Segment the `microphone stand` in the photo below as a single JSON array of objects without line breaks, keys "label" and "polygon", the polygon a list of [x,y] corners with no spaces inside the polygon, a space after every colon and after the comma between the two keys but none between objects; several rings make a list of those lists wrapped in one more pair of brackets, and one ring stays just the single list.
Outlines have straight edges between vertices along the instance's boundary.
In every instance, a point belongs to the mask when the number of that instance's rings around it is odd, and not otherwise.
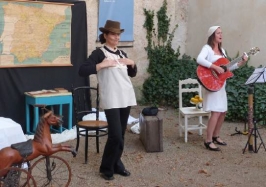
[{"label": "microphone stand", "polygon": [[[249,88],[248,89],[248,109],[249,107],[248,114],[248,123],[249,131],[248,129],[249,134],[247,142],[244,149],[243,150],[243,154],[244,154],[247,147],[248,145],[249,147],[248,148],[249,152],[252,152],[257,153],[259,150],[261,146],[263,146],[266,152],[266,148],[261,136],[257,127],[257,123],[260,122],[254,117],[255,115],[255,87],[254,83],[256,83],[263,74],[263,82],[265,82],[264,76],[265,66],[262,71],[257,74],[256,73],[255,75],[256,69],[254,72],[246,83],[250,84]],[[257,137],[259,137],[261,142],[260,143],[258,147],[257,145]]]}]

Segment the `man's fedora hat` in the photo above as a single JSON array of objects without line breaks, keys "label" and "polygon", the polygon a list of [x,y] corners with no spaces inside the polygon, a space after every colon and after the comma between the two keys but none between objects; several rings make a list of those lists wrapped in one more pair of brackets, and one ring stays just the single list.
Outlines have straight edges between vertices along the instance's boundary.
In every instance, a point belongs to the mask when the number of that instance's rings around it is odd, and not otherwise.
[{"label": "man's fedora hat", "polygon": [[107,20],[104,27],[100,27],[99,30],[104,33],[108,32],[112,32],[118,34],[122,33],[123,31],[124,33],[124,29],[120,29],[120,22],[109,20]]}]

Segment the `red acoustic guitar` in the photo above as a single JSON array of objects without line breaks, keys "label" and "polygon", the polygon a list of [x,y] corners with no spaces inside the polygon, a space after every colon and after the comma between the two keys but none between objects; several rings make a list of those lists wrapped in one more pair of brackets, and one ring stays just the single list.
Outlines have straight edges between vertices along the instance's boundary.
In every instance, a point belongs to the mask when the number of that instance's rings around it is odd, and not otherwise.
[{"label": "red acoustic guitar", "polygon": [[[223,67],[225,70],[226,68],[226,72],[219,74],[214,70],[200,65],[198,66],[196,71],[198,78],[198,79],[202,86],[206,88],[207,90],[215,92],[220,90],[224,84],[226,80],[227,79],[233,76],[233,73],[229,71],[229,67],[238,62],[241,60],[242,56],[239,57],[229,62],[229,60],[225,58],[221,58],[219,59],[215,62],[212,64]],[[253,55],[259,52],[261,50],[257,47],[253,47],[255,48],[251,48],[249,52],[247,52],[247,55]]]}]

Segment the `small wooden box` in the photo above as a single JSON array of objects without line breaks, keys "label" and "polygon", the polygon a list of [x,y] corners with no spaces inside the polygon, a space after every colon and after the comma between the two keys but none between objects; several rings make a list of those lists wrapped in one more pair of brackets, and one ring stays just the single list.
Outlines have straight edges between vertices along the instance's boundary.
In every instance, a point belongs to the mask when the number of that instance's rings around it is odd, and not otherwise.
[{"label": "small wooden box", "polygon": [[140,139],[143,144],[146,151],[147,152],[163,152],[163,120],[158,112],[157,116],[144,116],[141,112],[139,116],[140,132]]}]

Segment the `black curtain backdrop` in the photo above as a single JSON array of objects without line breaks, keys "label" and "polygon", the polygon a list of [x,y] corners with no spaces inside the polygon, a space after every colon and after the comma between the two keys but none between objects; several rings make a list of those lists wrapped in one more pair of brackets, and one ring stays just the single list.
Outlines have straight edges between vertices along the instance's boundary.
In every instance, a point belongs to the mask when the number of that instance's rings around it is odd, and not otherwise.
[{"label": "black curtain backdrop", "polygon": [[[36,67],[14,68],[0,68],[0,116],[3,117],[10,118],[21,125],[24,132],[26,127],[25,104],[25,97],[24,92],[45,89],[52,89],[62,87],[71,91],[72,85],[75,87],[89,84],[88,83],[87,78],[79,77],[78,70],[81,63],[84,62],[87,57],[87,28],[86,9],[86,5],[84,1],[70,1],[66,0],[62,1],[50,1],[53,2],[62,2],[75,4],[72,7],[72,21],[71,30],[72,34],[71,41],[71,62],[73,66],[63,67]],[[64,117],[64,124],[67,124],[67,117]],[[67,111],[64,105],[63,112]]]}]

